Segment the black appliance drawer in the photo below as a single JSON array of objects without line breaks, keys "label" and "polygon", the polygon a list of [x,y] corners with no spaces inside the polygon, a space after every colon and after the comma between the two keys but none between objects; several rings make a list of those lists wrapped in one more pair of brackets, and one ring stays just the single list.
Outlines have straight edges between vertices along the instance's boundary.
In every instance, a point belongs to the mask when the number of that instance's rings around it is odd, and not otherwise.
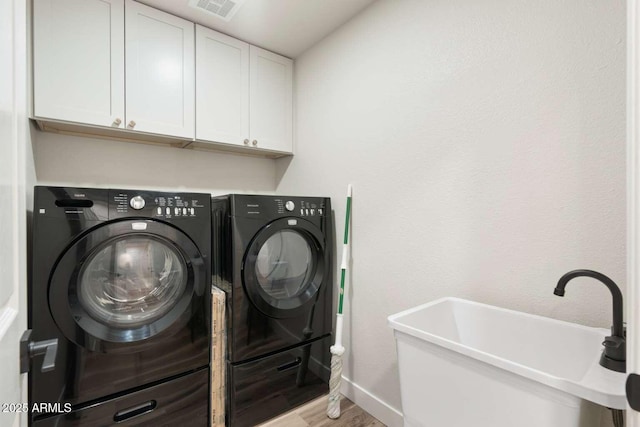
[{"label": "black appliance drawer", "polygon": [[67,413],[33,421],[33,426],[42,427],[108,426],[175,426],[182,425],[208,427],[209,401],[209,369],[203,369],[196,372],[153,386]]},{"label": "black appliance drawer", "polygon": [[228,364],[228,387],[227,414],[229,425],[236,427],[252,426],[281,414],[328,392],[328,381],[330,373],[330,335],[317,341],[255,360],[235,365]]}]

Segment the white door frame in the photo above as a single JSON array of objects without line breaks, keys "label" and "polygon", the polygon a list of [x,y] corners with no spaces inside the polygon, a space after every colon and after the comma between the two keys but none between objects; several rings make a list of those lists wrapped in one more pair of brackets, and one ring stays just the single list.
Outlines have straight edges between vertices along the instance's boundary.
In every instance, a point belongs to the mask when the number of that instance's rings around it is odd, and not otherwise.
[{"label": "white door frame", "polygon": [[[627,0],[627,204],[627,299],[626,306],[628,330],[627,351],[627,373],[640,373],[640,309],[640,157],[640,64],[639,60],[640,12],[637,0]],[[640,412],[633,411],[627,406],[626,427],[640,427]]]},{"label": "white door frame", "polygon": [[0,364],[2,368],[0,375],[0,403],[9,405],[0,412],[0,424],[15,427],[28,423],[24,412],[26,401],[26,376],[20,374],[19,359],[19,339],[26,326],[26,172],[27,138],[29,128],[27,110],[27,3],[23,0],[0,0],[0,49],[2,60],[0,71],[0,192],[4,207],[0,215],[0,234],[2,241],[0,252],[0,324]]}]

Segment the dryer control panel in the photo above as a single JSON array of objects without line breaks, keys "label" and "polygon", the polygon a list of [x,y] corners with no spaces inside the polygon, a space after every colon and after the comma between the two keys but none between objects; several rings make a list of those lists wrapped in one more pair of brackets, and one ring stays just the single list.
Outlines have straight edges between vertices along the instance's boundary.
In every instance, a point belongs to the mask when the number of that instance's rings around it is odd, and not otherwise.
[{"label": "dryer control panel", "polygon": [[246,195],[235,195],[231,213],[233,216],[252,217],[263,217],[273,219],[281,216],[284,217],[289,216],[318,218],[323,216],[328,213],[325,210],[326,198],[316,197],[274,196]]},{"label": "dryer control panel", "polygon": [[[317,200],[314,198],[310,199],[298,198],[295,201],[290,198],[284,198],[282,199],[275,199],[278,205],[278,213],[284,213],[289,212],[294,215],[303,217],[314,216],[320,216],[324,215],[324,200],[321,199]],[[284,206],[284,211],[281,207]]]}]

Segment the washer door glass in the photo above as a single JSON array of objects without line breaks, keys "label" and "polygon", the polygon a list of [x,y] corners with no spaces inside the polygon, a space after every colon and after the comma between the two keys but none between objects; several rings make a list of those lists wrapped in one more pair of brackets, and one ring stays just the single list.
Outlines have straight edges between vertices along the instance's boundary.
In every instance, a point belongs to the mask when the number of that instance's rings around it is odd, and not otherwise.
[{"label": "washer door glass", "polygon": [[100,323],[121,328],[126,328],[150,323],[166,314],[176,303],[185,291],[187,280],[187,267],[181,254],[174,248],[161,241],[148,236],[138,235],[130,235],[107,242],[88,257],[79,274],[77,290],[78,301],[88,314]]},{"label": "washer door glass", "polygon": [[277,299],[287,299],[300,295],[310,283],[315,267],[311,248],[307,240],[296,231],[288,230],[281,230],[269,237],[259,250],[255,264],[255,270],[257,281],[264,291],[270,296]]}]

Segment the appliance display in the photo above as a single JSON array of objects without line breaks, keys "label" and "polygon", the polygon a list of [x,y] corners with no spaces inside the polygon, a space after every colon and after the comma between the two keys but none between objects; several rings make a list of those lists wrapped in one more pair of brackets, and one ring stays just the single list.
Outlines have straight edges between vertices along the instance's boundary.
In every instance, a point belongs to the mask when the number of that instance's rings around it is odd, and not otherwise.
[{"label": "appliance display", "polygon": [[227,422],[233,426],[254,425],[295,407],[328,391],[332,318],[332,225],[330,199],[317,197],[291,197],[236,194],[212,198],[213,244],[214,261],[213,266],[214,284],[227,293]]},{"label": "appliance display", "polygon": [[37,186],[35,192],[28,320],[32,344],[57,342],[57,351],[33,353],[29,378],[29,403],[56,402],[67,406],[71,411],[31,414],[30,424],[36,426],[119,425],[171,425],[188,419],[189,425],[208,425],[210,330],[211,207],[209,194]]}]

